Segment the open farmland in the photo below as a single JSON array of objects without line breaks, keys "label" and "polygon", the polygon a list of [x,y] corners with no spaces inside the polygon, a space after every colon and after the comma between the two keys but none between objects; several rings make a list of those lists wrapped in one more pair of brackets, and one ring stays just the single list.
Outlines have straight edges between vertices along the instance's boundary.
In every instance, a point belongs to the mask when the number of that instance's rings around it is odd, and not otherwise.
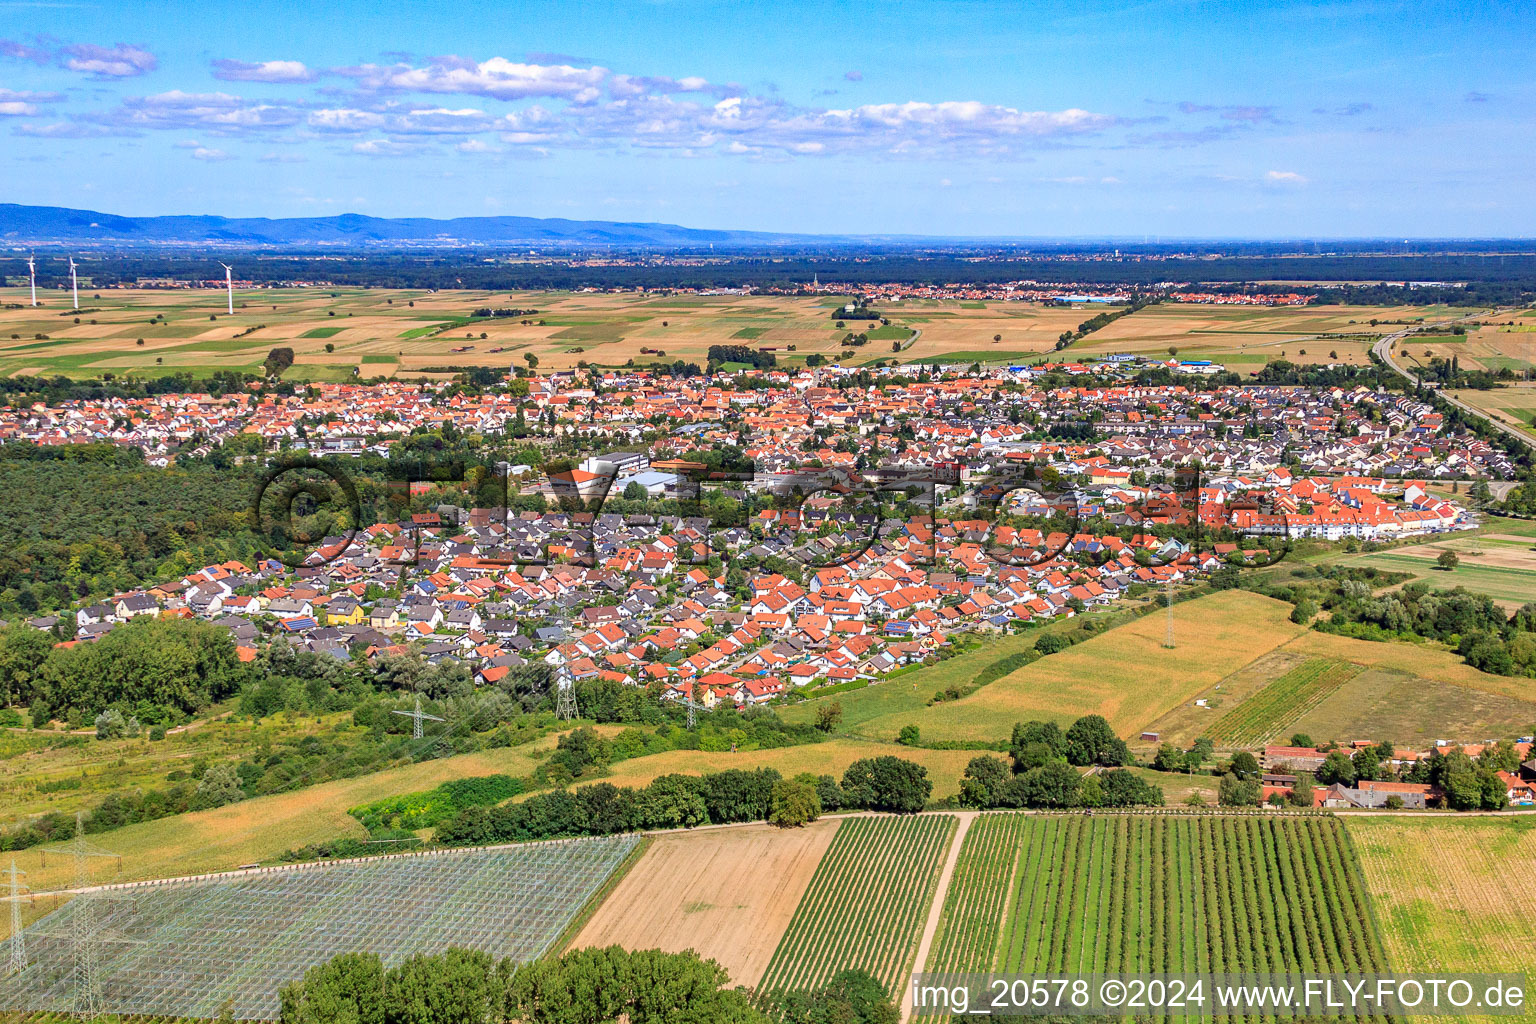
[{"label": "open farmland", "polygon": [[841,823],[757,988],[762,992],[809,990],[823,984],[842,969],[858,968],[868,971],[892,993],[898,993],[918,946],[918,937],[930,909],[941,866],[949,850],[957,824],[956,816],[932,814],[900,817],[853,817]]},{"label": "open farmland", "polygon": [[[94,377],[103,374],[154,376],[183,371],[202,376],[218,370],[257,372],[272,347],[292,347],[296,357],[287,379],[343,380],[430,372],[431,368],[523,365],[531,354],[543,369],[574,366],[581,360],[608,367],[680,360],[704,364],[711,345],[746,345],[771,351],[782,362],[795,363],[816,352],[835,361],[846,350],[855,364],[883,359],[951,358],[980,349],[1002,361],[1048,352],[1061,332],[1075,328],[1090,312],[1022,303],[892,305],[890,327],[855,319],[839,329],[832,311],[845,300],[830,296],[647,296],[559,292],[425,291],[339,288],[237,290],[235,315],[227,315],[222,288],[181,291],[83,290],[78,315],[60,294],[48,294],[38,310],[20,302],[16,289],[0,290],[12,308],[0,310],[0,374]],[[471,319],[470,312],[483,307],[537,311],[524,316]],[[845,334],[872,334],[864,346],[844,347]]]},{"label": "open farmland", "polygon": [[[1506,611],[1512,612],[1528,601],[1536,601],[1536,542],[1529,538],[1500,532],[1500,525],[1496,520],[1484,534],[1438,538],[1431,541],[1338,559],[1344,565],[1373,567],[1393,572],[1407,573],[1437,589],[1448,589],[1458,586],[1492,597]],[[1456,569],[1448,572],[1439,568],[1436,561],[1446,551],[1454,552],[1460,561]]]},{"label": "open farmland", "polygon": [[1199,736],[1210,736],[1219,746],[1236,748],[1284,738],[1301,731],[1319,741],[1367,738],[1416,745],[1442,738],[1524,735],[1536,719],[1536,702],[1525,679],[1486,674],[1467,665],[1459,655],[1438,645],[1371,641],[1307,630],[1195,696],[1206,706],[1187,700],[1149,726],[1165,740],[1185,746]]},{"label": "open farmland", "polygon": [[930,699],[949,688],[964,688],[985,675],[1000,676],[1012,661],[1029,653],[1041,635],[1072,630],[1089,621],[1105,629],[1134,620],[1137,601],[1128,598],[1109,608],[1095,608],[1069,620],[1057,620],[1038,630],[986,638],[985,642],[935,664],[912,669],[875,684],[834,693],[783,706],[778,713],[787,722],[799,724],[813,723],[818,709],[834,701],[842,708],[842,728],[858,732],[858,726],[872,719],[899,713],[922,714]]},{"label": "open farmland", "polygon": [[1400,328],[1386,321],[1432,320],[1453,315],[1431,307],[1360,307],[1352,306],[1258,307],[1189,305],[1163,302],[1117,320],[1074,345],[1070,351],[1084,355],[1125,351],[1165,360],[1173,347],[1180,359],[1210,359],[1226,363],[1239,373],[1259,369],[1264,363],[1283,358],[1295,363],[1367,363],[1372,339]]},{"label": "open farmland", "polygon": [[1519,429],[1536,441],[1536,385],[1522,383],[1488,390],[1463,389],[1452,392],[1457,398],[1482,411],[1494,419]]},{"label": "open farmland", "polygon": [[904,724],[918,724],[924,740],[1005,740],[1015,722],[1033,719],[1052,720],[1064,725],[1085,714],[1102,714],[1120,736],[1134,735],[1162,715],[1303,631],[1288,620],[1290,605],[1247,592],[1235,590],[1181,603],[1174,607],[1176,648],[1164,648],[1165,620],[1163,614],[1150,614],[1024,667],[958,700],[945,702],[913,712],[900,712],[873,718],[855,727],[857,733],[893,739]]},{"label": "open farmland", "polygon": [[[966,362],[1034,361],[1052,355],[1057,338],[1106,308],[1099,306],[1057,307],[1036,303],[915,300],[877,305],[892,324],[850,320],[839,330],[833,312],[845,299],[833,296],[662,296],[565,292],[430,291],[345,288],[236,289],[236,314],[227,315],[223,289],[94,291],[82,285],[81,311],[71,310],[66,294],[49,291],[35,310],[17,289],[0,289],[0,298],[15,308],[0,309],[0,375],[159,376],[178,371],[201,376],[220,370],[256,373],[272,347],[292,347],[296,362],[284,375],[293,380],[339,380],[430,373],[444,368],[522,365],[531,354],[544,370],[590,362],[604,367],[686,360],[704,365],[710,345],[743,345],[771,350],[781,362],[796,364],[812,353],[857,364],[880,360]],[[1165,359],[1171,346],[1184,358],[1218,358],[1253,369],[1273,357],[1319,363],[1337,348],[1340,361],[1363,362],[1366,340],[1297,341],[1321,333],[1379,334],[1390,326],[1369,327],[1366,321],[1433,317],[1437,310],[1415,307],[1244,308],[1164,304],[1124,317],[1071,348],[1072,359],[1124,350]],[[483,307],[537,311],[524,316],[471,319],[470,312]],[[871,334],[864,346],[844,346],[845,334]]]},{"label": "open farmland", "polygon": [[1455,357],[1461,370],[1485,370],[1491,372],[1507,369],[1520,373],[1536,368],[1536,319],[1529,316],[1491,318],[1483,324],[1467,323],[1463,334],[1433,334],[1417,335],[1406,339],[1396,348],[1409,368],[1419,363],[1428,363],[1431,358],[1449,359]]},{"label": "open farmland", "polygon": [[[246,863],[275,861],[288,850],[345,837],[366,838],[366,831],[348,809],[392,796],[419,793],[450,780],[500,773],[528,777],[558,739],[554,734],[520,747],[500,748],[436,759],[282,793],[255,797],[222,806],[123,826],[91,837],[99,845],[121,855],[121,873],[97,881],[129,881],[230,869]],[[598,781],[640,788],[663,774],[717,772],[728,768],[771,767],[790,777],[801,772],[828,773],[840,777],[852,761],[891,753],[887,744],[835,738],[823,743],[750,752],[669,751],[619,762]],[[902,755],[927,767],[935,800],[958,794],[960,775],[974,751],[912,749]],[[66,886],[72,878],[72,864],[35,848],[13,854],[32,886],[40,890]],[[599,732],[617,731],[617,727],[597,726]],[[39,904],[31,909],[38,913],[52,908]],[[6,932],[6,922],[0,919],[0,936]]]},{"label": "open farmland", "polygon": [[[772,768],[788,778],[801,773],[832,774],[839,779],[853,761],[891,754],[889,744],[843,738],[817,743],[747,752],[677,750],[649,755],[618,762],[601,778],[583,781],[577,786],[605,782],[618,786],[643,787],[660,776],[672,773],[699,774],[746,768]],[[937,750],[910,748],[901,751],[901,756],[925,767],[933,787],[932,798],[938,800],[958,794],[960,777],[974,752],[962,750]]]},{"label": "open farmland", "polygon": [[30,966],[0,992],[0,1004],[11,1010],[44,1011],[68,1004],[73,983],[73,915],[88,911],[97,927],[116,941],[103,943],[98,967],[107,1012],[212,1018],[226,1011],[237,1018],[276,1017],[278,989],[336,954],[368,948],[392,966],[412,955],[458,945],[525,962],[543,955],[602,885],[643,840],[636,835],[570,840],[475,851],[426,854],[270,870],[206,880],[152,884],[97,897],[77,897],[27,930]]},{"label": "open farmland", "polygon": [[1352,817],[1347,818],[1394,968],[1401,971],[1531,971],[1536,965],[1536,884],[1532,883],[1530,868],[1536,861],[1536,829],[1529,818],[1502,820],[1483,818],[1465,820]]},{"label": "open farmland", "polygon": [[652,841],[643,855],[580,931],[572,944],[575,948],[616,944],[632,949],[658,948],[673,952],[692,950],[726,968],[733,985],[756,986],[842,820],[831,817],[800,829],[784,830],[764,825],[707,830],[695,833],[662,835]]},{"label": "open farmland", "polygon": [[926,970],[1051,974],[1103,972],[1335,972],[1384,970],[1387,963],[1347,834],[1335,818],[1324,816],[1134,814],[1054,815],[984,814],[972,826],[944,906],[939,936]]}]

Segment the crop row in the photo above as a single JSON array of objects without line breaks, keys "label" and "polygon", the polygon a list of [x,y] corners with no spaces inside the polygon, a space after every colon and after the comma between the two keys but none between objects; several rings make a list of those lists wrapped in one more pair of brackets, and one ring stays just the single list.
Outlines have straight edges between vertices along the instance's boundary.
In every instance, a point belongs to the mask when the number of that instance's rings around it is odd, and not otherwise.
[{"label": "crop row", "polygon": [[1102,972],[1171,973],[1382,972],[1387,964],[1352,843],[1333,816],[1031,815],[983,815],[968,832],[944,906],[938,938],[925,970],[1041,975]]},{"label": "crop row", "polygon": [[951,815],[922,815],[907,817],[855,817],[841,822],[758,986],[761,992],[814,989],[843,969],[858,968],[868,971],[893,994],[914,955],[919,935],[931,906],[936,883],[958,821]]},{"label": "crop row", "polygon": [[966,833],[957,865],[946,896],[940,926],[929,955],[927,970],[931,972],[990,972],[995,958],[997,928],[1004,915],[1021,846],[1019,838],[1029,818],[1015,814],[991,814],[979,816]]},{"label": "crop row", "polygon": [[1247,747],[1263,743],[1284,727],[1297,721],[1320,702],[1362,671],[1358,665],[1314,657],[1281,676],[1222,716],[1210,730],[1211,739],[1220,747]]}]

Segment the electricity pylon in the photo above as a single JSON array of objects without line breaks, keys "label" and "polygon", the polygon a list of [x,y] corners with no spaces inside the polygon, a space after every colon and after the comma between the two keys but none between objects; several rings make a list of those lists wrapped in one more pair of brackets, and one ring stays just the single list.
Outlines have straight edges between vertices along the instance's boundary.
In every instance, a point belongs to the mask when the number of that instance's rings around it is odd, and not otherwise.
[{"label": "electricity pylon", "polygon": [[19,881],[27,873],[18,869],[14,858],[8,871],[4,872],[9,878],[9,898],[11,905],[11,930],[9,940],[9,959],[7,974],[13,975],[24,971],[27,966],[25,939],[21,923],[21,903],[23,899],[31,900],[30,890]]},{"label": "electricity pylon", "polygon": [[44,864],[47,852],[66,854],[75,858],[75,874],[73,907],[71,915],[71,935],[74,957],[73,998],[72,1009],[74,1013],[87,1016],[99,1016],[105,1011],[98,948],[98,930],[95,905],[98,892],[91,879],[90,862],[91,857],[111,857],[121,864],[121,856],[96,846],[85,839],[83,814],[77,813],[75,837],[69,844],[44,849]]},{"label": "electricity pylon", "polygon": [[[557,663],[555,667],[556,677],[556,705],[555,710],[557,719],[569,721],[579,717],[574,688],[574,679],[564,653],[557,650]],[[560,640],[564,642],[566,638],[566,631],[562,629]]]},{"label": "electricity pylon", "polygon": [[1171,573],[1166,579],[1165,599],[1166,611],[1166,629],[1164,647],[1168,649],[1175,649],[1173,602],[1173,578]]},{"label": "electricity pylon", "polygon": [[693,696],[697,682],[688,682],[689,689],[687,694],[681,698],[687,709],[687,728],[691,730],[695,729],[695,710],[709,710],[706,706],[697,702]]},{"label": "electricity pylon", "polygon": [[423,720],[431,720],[441,722],[446,720],[444,718],[423,712],[421,705],[421,698],[419,692],[415,697],[414,711],[408,711],[392,710],[392,713],[413,719],[413,739],[419,740],[423,738]]}]

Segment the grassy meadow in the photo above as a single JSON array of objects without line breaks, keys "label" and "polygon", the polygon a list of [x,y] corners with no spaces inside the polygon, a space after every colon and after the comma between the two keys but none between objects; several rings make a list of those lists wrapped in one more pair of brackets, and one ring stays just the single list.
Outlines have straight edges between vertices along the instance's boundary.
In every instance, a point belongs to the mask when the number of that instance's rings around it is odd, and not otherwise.
[{"label": "grassy meadow", "polygon": [[51,812],[69,814],[94,807],[106,793],[137,787],[161,787],[171,784],[166,775],[176,771],[189,772],[200,759],[212,764],[248,757],[280,740],[295,740],[308,736],[341,736],[366,732],[351,725],[351,714],[309,715],[282,714],[260,721],[227,721],[228,706],[212,708],[203,718],[156,741],[143,738],[98,741],[93,733],[67,733],[14,729],[0,733],[0,827]]}]

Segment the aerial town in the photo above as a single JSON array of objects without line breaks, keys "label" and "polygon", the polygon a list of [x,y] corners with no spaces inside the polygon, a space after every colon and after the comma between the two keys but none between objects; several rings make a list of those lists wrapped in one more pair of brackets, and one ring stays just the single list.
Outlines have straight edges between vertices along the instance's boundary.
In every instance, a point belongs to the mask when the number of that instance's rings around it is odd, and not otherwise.
[{"label": "aerial town", "polygon": [[971,1024],[976,1021],[1536,1021],[1536,259],[1529,4],[997,0],[746,4],[524,1],[497,17],[474,5],[257,0],[226,13],[205,5],[0,0],[0,1020],[2,1024]]}]

